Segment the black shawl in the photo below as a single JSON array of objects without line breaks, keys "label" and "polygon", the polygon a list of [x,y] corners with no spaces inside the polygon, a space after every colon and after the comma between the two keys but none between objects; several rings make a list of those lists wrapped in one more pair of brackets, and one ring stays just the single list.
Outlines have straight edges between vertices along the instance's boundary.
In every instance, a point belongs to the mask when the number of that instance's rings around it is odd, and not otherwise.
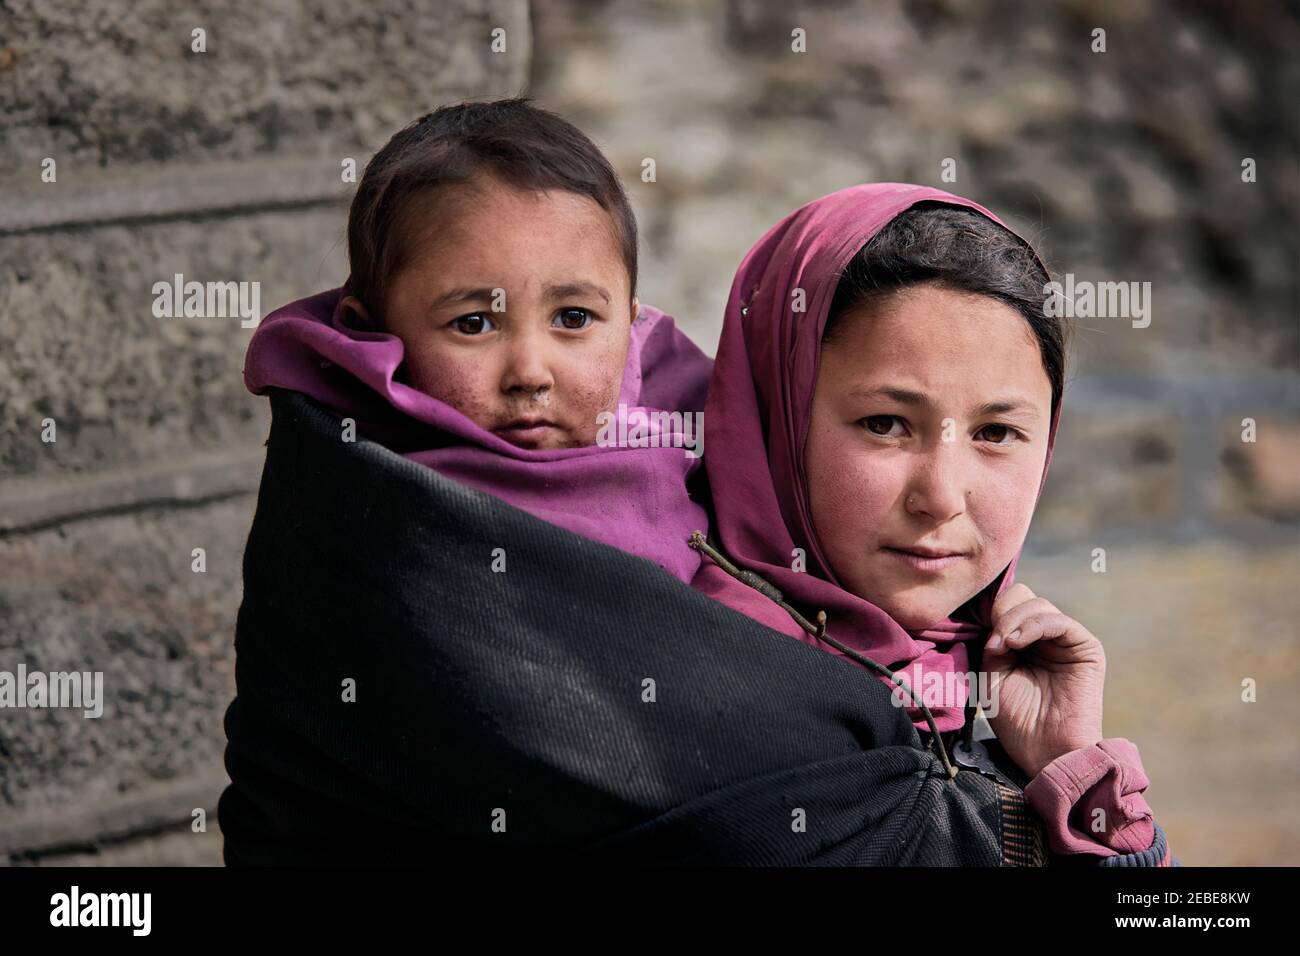
[{"label": "black shawl", "polygon": [[[997,865],[1041,861],[1041,839],[1020,793],[967,770],[950,780],[879,678],[836,657],[769,629],[694,591],[649,562],[560,529],[369,441],[343,442],[338,418],[298,393],[274,388],[267,456],[243,566],[244,593],[237,624],[237,696],[226,713],[228,786],[218,806],[227,864],[425,864],[429,861],[785,865]],[[493,571],[496,548],[504,548],[505,572]],[[344,700],[348,680],[355,682],[355,701]]]}]

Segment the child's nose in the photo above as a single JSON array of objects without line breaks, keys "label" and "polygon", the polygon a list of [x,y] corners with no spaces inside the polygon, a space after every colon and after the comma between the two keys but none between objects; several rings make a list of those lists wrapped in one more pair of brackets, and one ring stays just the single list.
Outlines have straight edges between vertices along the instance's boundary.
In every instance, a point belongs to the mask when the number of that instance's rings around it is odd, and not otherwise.
[{"label": "child's nose", "polygon": [[533,393],[551,388],[555,382],[546,356],[544,344],[529,336],[518,339],[509,345],[501,383],[502,391],[508,393],[528,392]]}]

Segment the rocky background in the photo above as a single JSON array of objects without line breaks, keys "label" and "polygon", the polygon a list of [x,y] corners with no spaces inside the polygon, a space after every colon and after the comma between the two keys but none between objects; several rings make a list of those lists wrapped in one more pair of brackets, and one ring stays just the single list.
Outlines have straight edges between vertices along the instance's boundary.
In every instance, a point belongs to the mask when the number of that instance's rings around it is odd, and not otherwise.
[{"label": "rocky background", "polygon": [[[354,157],[359,169],[396,130],[444,101],[518,94],[528,82],[530,24],[522,0],[351,3],[209,2],[194,8],[158,0],[53,4],[0,1],[0,569],[0,670],[103,670],[108,704],[98,721],[67,710],[0,710],[0,863],[221,863],[216,801],[225,784],[223,714],[233,694],[233,627],[241,596],[241,566],[269,424],[269,403],[246,392],[242,379],[243,355],[252,332],[236,318],[154,318],[152,283],[172,279],[260,281],[262,313],[346,279],[344,224],[353,185],[342,182],[341,161]],[[44,157],[56,159],[57,182],[40,180]],[[42,419],[57,422],[57,441],[41,442]],[[494,28],[507,30],[504,53],[489,50]],[[206,54],[191,51],[195,28],[206,30]],[[206,552],[206,572],[193,572],[193,548]],[[195,832],[195,809],[206,810],[206,830]]]},{"label": "rocky background", "polygon": [[[100,721],[59,710],[0,711],[0,860],[12,863],[220,863],[215,801],[224,783],[222,715],[233,691],[233,627],[269,409],[242,387],[242,356],[251,332],[232,319],[154,319],[151,285],[181,272],[187,279],[261,281],[261,313],[345,278],[343,158],[364,161],[399,128],[440,103],[528,93],[592,134],[624,177],[642,228],[641,298],[670,312],[711,353],[734,270],[750,244],[791,208],[846,185],[877,180],[927,183],[979,200],[1037,243],[1054,271],[1093,281],[1151,281],[1154,309],[1147,329],[1120,319],[1079,320],[1063,422],[1049,482],[1017,577],[1095,631],[1108,652],[1107,734],[1137,741],[1152,783],[1147,796],[1185,864],[1300,864],[1297,619],[1300,615],[1300,122],[1300,12],[1283,1],[1010,3],[999,0],[883,0],[867,3],[459,0],[451,3],[212,3],[178,12],[165,2],[0,3],[0,668],[103,670],[109,699]],[[491,52],[491,30],[506,29],[507,50]],[[56,420],[58,441],[41,442],[43,419]],[[1242,442],[1242,418],[1257,421],[1257,441]],[[191,51],[193,29],[206,30],[207,53]],[[44,158],[56,159],[57,182],[41,181]],[[195,547],[206,549],[207,571],[191,571]],[[1242,702],[1246,679],[1257,682],[1258,702]],[[1095,548],[1105,549],[1107,573],[1093,572]],[[655,182],[641,180],[644,159],[655,159]],[[1095,28],[1105,29],[1106,52],[1093,52]]]},{"label": "rocky background", "polygon": [[[1150,281],[1153,307],[1148,328],[1115,318],[1077,319],[1065,405],[1051,473],[1016,577],[1096,633],[1107,649],[1106,734],[1137,742],[1152,784],[1147,795],[1179,858],[1188,864],[1300,864],[1300,748],[1289,731],[1300,725],[1300,525],[1300,113],[1300,10],[1268,0],[1229,2],[934,0],[858,2],[631,2],[534,4],[532,92],[590,133],[615,161],[637,208],[643,243],[641,298],[673,314],[707,350],[716,342],[731,279],[745,252],[779,217],[820,195],[864,181],[925,183],[977,200],[1036,243],[1054,272],[1086,281]],[[1242,418],[1257,422],[1257,442],[1242,443]],[[1257,681],[1258,702],[1242,702],[1242,680]],[[1255,159],[1256,182],[1241,181],[1245,158]],[[655,182],[641,180],[644,159],[655,159]],[[1105,29],[1106,51],[1092,52],[1095,28]],[[956,182],[941,179],[945,159],[955,160]],[[1097,548],[1105,550],[1106,573],[1092,571]],[[800,28],[806,53],[791,50]]]}]

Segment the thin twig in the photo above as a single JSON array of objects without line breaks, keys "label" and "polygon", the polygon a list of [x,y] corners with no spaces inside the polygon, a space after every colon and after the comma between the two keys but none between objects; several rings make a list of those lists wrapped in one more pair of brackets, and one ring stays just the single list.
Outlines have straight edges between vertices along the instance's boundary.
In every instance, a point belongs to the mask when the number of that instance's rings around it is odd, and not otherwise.
[{"label": "thin twig", "polygon": [[755,572],[738,568],[718,550],[708,543],[703,533],[697,530],[693,532],[688,542],[690,547],[705,554],[727,573],[771,599],[785,610],[808,634],[830,645],[863,666],[887,678],[908,692],[914,702],[922,711],[931,735],[931,744],[950,778],[955,777],[959,771],[952,765],[931,712],[902,677],[883,665],[847,647],[826,633],[827,617],[824,610],[818,612],[816,626],[809,622],[800,612],[785,601],[782,592]]}]

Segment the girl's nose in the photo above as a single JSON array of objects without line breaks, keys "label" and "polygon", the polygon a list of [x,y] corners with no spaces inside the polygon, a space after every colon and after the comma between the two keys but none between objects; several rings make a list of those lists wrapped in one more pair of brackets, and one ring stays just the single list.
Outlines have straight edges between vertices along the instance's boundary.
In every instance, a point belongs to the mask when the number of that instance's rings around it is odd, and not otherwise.
[{"label": "girl's nose", "polygon": [[914,473],[905,491],[905,506],[908,513],[925,515],[937,522],[946,521],[962,513],[965,509],[966,489],[959,449],[946,443],[940,449],[925,456]]}]

